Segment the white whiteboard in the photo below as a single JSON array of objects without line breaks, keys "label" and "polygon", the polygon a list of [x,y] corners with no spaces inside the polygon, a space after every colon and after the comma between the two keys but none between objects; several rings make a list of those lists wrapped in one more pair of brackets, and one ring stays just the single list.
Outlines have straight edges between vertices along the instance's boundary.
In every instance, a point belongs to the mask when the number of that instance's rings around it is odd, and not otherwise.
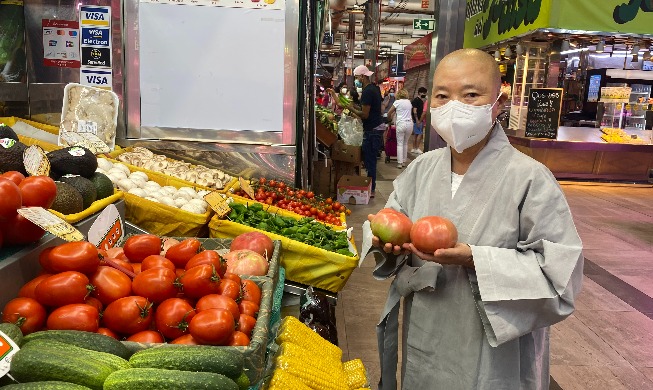
[{"label": "white whiteboard", "polygon": [[201,129],[270,131],[283,131],[284,60],[285,36],[285,11],[147,3],[141,2],[139,6],[141,126]]}]

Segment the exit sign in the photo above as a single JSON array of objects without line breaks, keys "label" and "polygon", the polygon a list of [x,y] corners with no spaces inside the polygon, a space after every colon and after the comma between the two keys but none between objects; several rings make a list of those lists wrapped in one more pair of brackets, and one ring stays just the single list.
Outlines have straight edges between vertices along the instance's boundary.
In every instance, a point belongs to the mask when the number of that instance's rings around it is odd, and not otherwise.
[{"label": "exit sign", "polygon": [[431,31],[435,29],[435,19],[414,19],[413,24],[413,28],[416,30],[427,30]]}]

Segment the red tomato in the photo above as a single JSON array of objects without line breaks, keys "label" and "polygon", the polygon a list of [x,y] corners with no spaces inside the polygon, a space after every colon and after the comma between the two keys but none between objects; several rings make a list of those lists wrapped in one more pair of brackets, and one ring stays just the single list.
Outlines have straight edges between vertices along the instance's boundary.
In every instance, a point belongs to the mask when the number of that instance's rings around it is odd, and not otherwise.
[{"label": "red tomato", "polygon": [[47,176],[32,176],[22,180],[19,186],[22,197],[22,205],[25,207],[37,207],[50,208],[53,203],[57,193],[57,188],[53,179]]},{"label": "red tomato", "polygon": [[69,304],[56,309],[48,316],[47,323],[47,328],[50,330],[74,330],[92,332],[96,332],[99,327],[99,313],[96,307],[85,304]]},{"label": "red tomato", "polygon": [[436,216],[422,217],[414,223],[410,231],[410,238],[412,243],[418,250],[432,255],[437,249],[451,248],[455,246],[458,238],[457,229],[451,221],[445,218]]},{"label": "red tomato", "polygon": [[8,179],[12,181],[17,185],[19,185],[21,181],[25,179],[25,177],[21,172],[15,171],[9,171],[2,174],[1,177]]},{"label": "red tomato", "polygon": [[169,298],[177,296],[178,290],[175,285],[176,273],[168,268],[154,268],[148,270],[142,271],[132,280],[132,290],[134,294],[142,296],[155,303],[159,303]]},{"label": "red tomato", "polygon": [[36,299],[35,289],[38,284],[45,279],[53,275],[51,274],[47,273],[38,276],[35,278],[29,281],[19,289],[18,297],[22,297]]},{"label": "red tomato", "polygon": [[[129,271],[133,272],[134,270],[133,265],[137,263],[132,264],[124,260],[116,259],[117,258],[104,257],[100,262],[100,266],[106,266],[114,268],[116,268],[109,264],[109,261],[124,268],[128,271]],[[107,259],[109,260],[108,262]]]},{"label": "red tomato", "polygon": [[232,242],[230,246],[230,251],[245,249],[251,250],[258,253],[269,261],[274,251],[274,242],[266,235],[259,232],[249,232],[237,236]]},{"label": "red tomato", "polygon": [[126,274],[114,268],[107,266],[100,266],[97,270],[90,278],[90,282],[95,288],[92,295],[105,305],[107,305],[116,300],[125,297],[130,296],[132,291],[132,281]]},{"label": "red tomato", "polygon": [[85,300],[85,304],[95,307],[98,311],[100,313],[102,312],[103,306],[102,302],[96,298],[92,297],[87,297]]},{"label": "red tomato", "polygon": [[251,301],[242,300],[238,305],[239,309],[241,313],[249,315],[256,318],[259,310],[259,305]]},{"label": "red tomato", "polygon": [[155,324],[158,331],[164,336],[169,339],[177,339],[188,333],[188,327],[190,322],[196,313],[192,306],[186,300],[178,298],[172,298],[164,301],[158,306],[155,315]]},{"label": "red tomato", "polygon": [[251,338],[252,332],[256,324],[256,320],[253,316],[241,313],[238,322],[237,326],[237,330],[242,332],[246,334],[247,336]]},{"label": "red tomato", "polygon": [[90,286],[88,277],[81,273],[74,271],[68,271],[59,273],[49,277],[38,284],[35,289],[36,300],[44,306],[58,307],[71,304],[83,304],[87,295],[92,291],[92,286]]},{"label": "red tomato", "polygon": [[193,337],[192,335],[188,334],[186,334],[170,342],[170,344],[187,345],[200,345]]},{"label": "red tomato", "polygon": [[246,301],[250,301],[260,305],[261,297],[261,289],[253,280],[243,279],[241,284],[242,292],[242,300]]},{"label": "red tomato", "polygon": [[138,263],[142,262],[145,258],[151,255],[157,255],[160,253],[162,245],[161,239],[157,236],[148,234],[143,234],[129,237],[123,247],[124,253],[129,260],[129,261]]},{"label": "red tomato", "polygon": [[2,322],[8,322],[17,325],[21,330],[24,335],[26,335],[42,329],[46,320],[46,310],[39,302],[34,299],[28,298],[15,298],[7,303],[2,311]]},{"label": "red tomato", "polygon": [[132,265],[133,272],[137,275],[141,273],[141,263],[134,263],[130,264]]},{"label": "red tomato", "polygon": [[395,210],[394,209],[384,208],[375,215],[370,222],[370,227],[373,234],[385,243],[389,243],[400,246],[410,241],[410,234],[412,226],[412,222],[406,215]]},{"label": "red tomato", "polygon": [[178,269],[180,268],[174,270],[178,280],[183,276],[186,271],[183,269]]},{"label": "red tomato", "polygon": [[239,302],[241,298],[241,287],[239,283],[231,279],[222,278],[220,282],[217,293],[231,298],[237,302]]},{"label": "red tomato", "polygon": [[226,345],[228,344],[235,329],[235,324],[233,316],[228,310],[222,309],[210,309],[197,313],[190,322],[189,330],[194,339],[202,344],[215,345]]},{"label": "red tomato", "polygon": [[113,247],[115,248],[108,249],[106,252],[106,256],[110,258],[113,258],[125,261],[129,261],[129,260],[126,255],[125,256],[124,249],[121,247]]},{"label": "red tomato", "polygon": [[130,341],[144,343],[164,343],[165,341],[163,337],[159,332],[151,330],[145,330],[132,335],[125,340]]},{"label": "red tomato", "polygon": [[22,206],[22,196],[18,185],[8,178],[0,177],[0,221],[12,219],[16,214],[16,210]]},{"label": "red tomato", "polygon": [[197,299],[209,294],[213,294],[218,293],[221,280],[214,266],[207,264],[203,264],[195,267],[191,268],[184,273],[180,279],[180,281],[183,287],[183,292],[186,296]]},{"label": "red tomato", "polygon": [[99,327],[96,333],[100,334],[113,338],[117,340],[120,340],[120,337],[114,332],[107,328],[101,327],[100,329]]},{"label": "red tomato", "polygon": [[201,251],[201,242],[194,238],[187,238],[181,242],[171,247],[166,253],[166,257],[174,263],[177,268],[184,268],[190,259]]},{"label": "red tomato", "polygon": [[[6,220],[0,224],[0,227],[3,231],[4,246],[13,245],[23,245],[32,243],[38,241],[44,234],[45,231],[16,212],[12,218]],[[6,200],[2,198],[0,189],[0,210],[2,208],[1,204]]]},{"label": "red tomato", "polygon": [[230,346],[247,346],[250,344],[250,340],[248,336],[244,333],[240,331],[235,331],[232,335],[228,344]]},{"label": "red tomato", "polygon": [[54,273],[57,271],[54,271],[51,265],[49,257],[50,252],[56,247],[50,247],[45,249],[39,254],[39,262],[41,266],[46,272],[50,273]]},{"label": "red tomato", "polygon": [[141,272],[149,269],[158,268],[167,268],[173,271],[176,269],[174,264],[169,260],[163,256],[159,255],[150,255],[144,259],[141,263]]},{"label": "red tomato", "polygon": [[227,267],[226,261],[214,250],[204,250],[191,258],[186,265],[185,268],[187,270],[195,266],[205,264],[211,264],[215,266],[218,271],[219,276],[223,277]]},{"label": "red tomato", "polygon": [[232,273],[227,272],[223,277],[223,278],[232,280],[236,282],[240,285],[241,283],[241,279],[239,275]]},{"label": "red tomato", "polygon": [[315,195],[314,192],[310,191],[306,193],[306,197],[310,199],[314,198]]},{"label": "red tomato", "polygon": [[88,242],[70,242],[59,245],[50,251],[49,256],[49,261],[50,267],[54,272],[75,271],[87,274],[91,274],[96,271],[100,263],[98,251],[94,245]]},{"label": "red tomato", "polygon": [[131,335],[149,329],[153,319],[153,314],[152,303],[145,298],[140,296],[130,296],[124,298],[118,299],[107,306],[103,314],[102,320],[105,326],[114,332],[120,334]]},{"label": "red tomato", "polygon": [[223,295],[217,294],[210,294],[205,296],[198,300],[196,307],[197,311],[199,312],[211,309],[224,309],[229,310],[235,319],[240,317],[240,312],[238,304],[231,298]]}]

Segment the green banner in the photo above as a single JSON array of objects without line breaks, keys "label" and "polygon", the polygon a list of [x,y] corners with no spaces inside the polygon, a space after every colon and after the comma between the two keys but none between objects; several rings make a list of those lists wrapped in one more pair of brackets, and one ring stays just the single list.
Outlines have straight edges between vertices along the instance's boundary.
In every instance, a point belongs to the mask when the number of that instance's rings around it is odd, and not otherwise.
[{"label": "green banner", "polygon": [[609,33],[620,33],[649,34],[653,33],[653,0],[576,0],[572,1],[564,0],[556,0],[552,12],[551,27],[573,30],[598,31]]}]

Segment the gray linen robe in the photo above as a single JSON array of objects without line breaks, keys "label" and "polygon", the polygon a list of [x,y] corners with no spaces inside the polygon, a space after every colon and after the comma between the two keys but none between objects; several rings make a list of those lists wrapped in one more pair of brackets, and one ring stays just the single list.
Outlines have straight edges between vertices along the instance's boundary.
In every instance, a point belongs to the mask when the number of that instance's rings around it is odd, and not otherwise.
[{"label": "gray linen robe", "polygon": [[581,289],[583,264],[582,245],[564,196],[554,177],[546,167],[511,147],[501,126],[495,126],[489,141],[471,165],[453,199],[451,195],[451,153],[448,147],[425,153],[414,161],[394,182],[394,190],[386,206],[403,212],[414,221],[424,216],[439,215],[451,219],[458,228],[459,241],[471,245],[476,270],[424,261],[415,256],[399,256],[387,255],[371,247],[371,233],[368,221],[364,225],[362,254],[373,253],[377,263],[373,274],[378,280],[395,276],[377,331],[382,369],[380,389],[396,389],[399,300],[404,297],[402,388],[407,390],[426,389],[458,390],[477,389],[490,390],[549,389],[549,326],[562,320],[573,312],[575,299]]}]

